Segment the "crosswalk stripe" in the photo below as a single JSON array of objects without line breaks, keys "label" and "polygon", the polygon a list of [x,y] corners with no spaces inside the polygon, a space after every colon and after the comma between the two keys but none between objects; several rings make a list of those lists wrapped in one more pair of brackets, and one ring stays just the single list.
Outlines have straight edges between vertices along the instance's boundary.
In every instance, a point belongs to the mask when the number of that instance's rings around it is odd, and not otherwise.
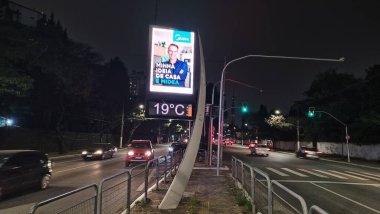
[{"label": "crosswalk stripe", "polygon": [[317,173],[304,169],[297,169],[299,170],[313,175],[324,178],[329,178],[327,176]]},{"label": "crosswalk stripe", "polygon": [[376,174],[369,173],[363,172],[360,173],[366,174],[372,176],[374,176],[380,178],[380,175]]},{"label": "crosswalk stripe", "polygon": [[297,175],[301,177],[309,177],[307,175],[297,172],[288,168],[282,168],[282,169],[291,173]]},{"label": "crosswalk stripe", "polygon": [[361,180],[370,180],[368,179],[352,175],[345,173],[340,172],[333,170],[328,170],[331,172],[346,176],[347,176]]},{"label": "crosswalk stripe", "polygon": [[350,171],[345,171],[348,173],[357,175],[368,178],[376,180],[380,180],[380,178],[375,177],[367,175],[365,175],[363,174]]},{"label": "crosswalk stripe", "polygon": [[320,170],[312,169],[315,171],[320,172],[320,173],[329,175],[335,177],[342,179],[346,179],[348,178],[344,177],[331,173]]},{"label": "crosswalk stripe", "polygon": [[277,170],[269,167],[267,167],[267,169],[281,176],[290,176]]}]

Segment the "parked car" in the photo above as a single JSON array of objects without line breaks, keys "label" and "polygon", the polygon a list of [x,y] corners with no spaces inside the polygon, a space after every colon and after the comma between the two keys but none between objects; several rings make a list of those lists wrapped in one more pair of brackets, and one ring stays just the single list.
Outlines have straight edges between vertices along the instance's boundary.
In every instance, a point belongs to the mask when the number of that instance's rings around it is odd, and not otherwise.
[{"label": "parked car", "polygon": [[319,159],[319,156],[320,152],[316,149],[318,148],[312,147],[307,147],[303,146],[297,151],[296,152],[296,157],[305,158]]},{"label": "parked car", "polygon": [[150,140],[132,140],[130,144],[128,145],[127,152],[125,159],[125,166],[127,167],[133,162],[146,162],[150,160],[154,159],[154,151],[153,146]]},{"label": "parked car", "polygon": [[0,198],[5,195],[9,194],[16,193],[22,190],[33,187],[41,189],[46,189],[49,185],[51,177],[52,171],[51,163],[49,160],[47,155],[39,151],[33,150],[0,150]]},{"label": "parked car", "polygon": [[88,148],[83,151],[82,152],[82,157],[84,160],[103,159],[108,158],[112,158],[117,149],[113,144],[107,143],[95,143]]},{"label": "parked car", "polygon": [[263,144],[254,144],[254,146],[250,147],[251,153],[251,155],[258,155],[269,156],[269,153],[270,149],[267,145]]}]

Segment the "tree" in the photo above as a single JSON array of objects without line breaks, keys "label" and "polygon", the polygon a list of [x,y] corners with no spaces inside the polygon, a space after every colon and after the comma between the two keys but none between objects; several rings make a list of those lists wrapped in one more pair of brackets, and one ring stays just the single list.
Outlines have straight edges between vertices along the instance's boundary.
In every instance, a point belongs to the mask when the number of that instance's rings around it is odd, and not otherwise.
[{"label": "tree", "polygon": [[289,123],[287,123],[285,117],[282,115],[270,115],[269,117],[265,119],[265,121],[269,126],[274,127],[281,129],[287,129],[293,126],[293,124]]}]

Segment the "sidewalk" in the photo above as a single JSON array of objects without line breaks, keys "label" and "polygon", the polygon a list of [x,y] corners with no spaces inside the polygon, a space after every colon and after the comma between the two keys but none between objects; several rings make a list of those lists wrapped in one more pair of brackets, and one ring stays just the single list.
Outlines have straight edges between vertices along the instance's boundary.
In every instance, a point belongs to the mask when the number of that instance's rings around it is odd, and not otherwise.
[{"label": "sidewalk", "polygon": [[237,191],[229,174],[231,173],[230,169],[224,168],[220,168],[220,176],[216,176],[216,168],[207,166],[203,163],[196,162],[192,172],[192,174],[180,203],[176,209],[172,210],[159,210],[158,207],[160,203],[163,199],[171,183],[172,178],[168,178],[168,182],[166,184],[162,183],[159,186],[159,191],[155,190],[148,193],[149,202],[145,204],[141,202],[136,204],[131,211],[131,213],[157,214],[176,213],[180,214],[189,213],[205,214],[218,213],[237,213],[245,213],[243,207],[238,207],[236,197]]}]

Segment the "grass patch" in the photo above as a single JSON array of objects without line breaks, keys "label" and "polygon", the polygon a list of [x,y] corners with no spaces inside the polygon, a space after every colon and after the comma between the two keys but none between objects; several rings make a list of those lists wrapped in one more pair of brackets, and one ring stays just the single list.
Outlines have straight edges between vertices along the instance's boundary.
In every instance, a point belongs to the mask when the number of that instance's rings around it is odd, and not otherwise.
[{"label": "grass patch", "polygon": [[182,201],[186,204],[188,213],[193,214],[199,213],[200,207],[201,202],[197,199],[195,195],[192,197],[188,197],[184,198],[184,201]]},{"label": "grass patch", "polygon": [[238,205],[243,208],[244,213],[251,213],[252,209],[252,206],[251,201],[248,200],[244,193],[240,188],[234,187],[232,189],[233,194],[234,194],[237,205]]}]

